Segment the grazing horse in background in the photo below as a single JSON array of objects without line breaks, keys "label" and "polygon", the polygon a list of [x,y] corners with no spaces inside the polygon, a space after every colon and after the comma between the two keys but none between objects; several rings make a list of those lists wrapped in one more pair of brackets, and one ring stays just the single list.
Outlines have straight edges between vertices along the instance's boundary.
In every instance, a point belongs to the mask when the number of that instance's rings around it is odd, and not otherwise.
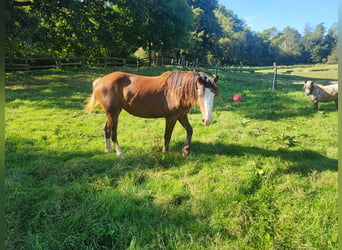
[{"label": "grazing horse in background", "polygon": [[318,102],[328,102],[335,101],[336,109],[338,109],[338,84],[326,85],[324,85],[318,84],[312,81],[305,81],[303,88],[306,95],[308,95],[313,103],[315,111],[316,110],[318,110]]},{"label": "grazing horse in background", "polygon": [[116,153],[119,157],[123,155],[117,140],[117,131],[118,117],[122,109],[135,116],[146,118],[156,118],[165,117],[166,123],[164,138],[163,152],[167,152],[173,129],[177,121],[186,129],[186,138],[185,143],[182,149],[182,155],[187,156],[190,152],[190,146],[193,130],[189,122],[187,115],[192,105],[199,105],[203,117],[202,121],[205,126],[212,124],[212,110],[214,97],[219,94],[219,90],[216,84],[218,77],[210,78],[206,73],[187,71],[188,72],[176,71],[170,71],[154,77],[143,76],[122,72],[114,72],[97,79],[93,82],[93,91],[91,96],[87,102],[86,110],[90,112],[97,106],[101,106],[107,117],[104,128],[105,142],[105,152],[113,152],[110,140],[114,143]]}]

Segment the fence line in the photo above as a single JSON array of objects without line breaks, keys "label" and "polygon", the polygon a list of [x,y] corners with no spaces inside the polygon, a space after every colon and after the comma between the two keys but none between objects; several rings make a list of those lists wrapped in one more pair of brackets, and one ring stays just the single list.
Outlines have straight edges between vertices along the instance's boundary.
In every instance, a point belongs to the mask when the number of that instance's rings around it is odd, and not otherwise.
[{"label": "fence line", "polygon": [[76,57],[54,58],[13,58],[5,57],[5,70],[25,70],[27,71],[31,69],[42,69],[55,68],[60,69],[65,66],[102,66],[106,67],[112,65],[116,66],[131,67],[137,67],[142,63],[138,60],[112,57],[94,57],[90,58],[86,57]]},{"label": "fence line", "polygon": [[[49,57],[37,57],[17,58],[5,57],[5,70],[22,70],[27,71],[31,69],[44,69],[55,68],[60,69],[66,66],[101,66],[105,67],[113,65],[115,66],[132,67],[137,67],[149,64],[145,61],[147,60],[131,59],[112,57],[62,57],[64,58],[56,57],[55,58]],[[178,58],[174,57],[168,57],[162,56],[160,57],[156,57],[153,63],[154,65],[163,66],[168,65],[179,66],[187,68],[192,68],[196,69],[202,67],[207,68],[216,67],[214,66],[200,62],[198,58],[191,60],[186,60],[185,55]],[[249,71],[253,74],[254,70],[246,69],[241,66],[233,66],[228,68],[229,71]]]},{"label": "fence line", "polygon": [[[60,69],[69,66],[100,66],[105,67],[109,66],[126,67],[138,67],[146,64],[145,60],[119,58],[115,57],[77,57],[51,58],[45,57],[33,58],[15,58],[5,57],[5,70],[7,71],[16,70],[23,71],[28,71],[32,69],[44,69],[55,68]],[[180,66],[187,68],[192,68],[196,70],[201,67],[209,69],[214,69],[217,73],[217,69],[229,72],[245,72],[254,73],[255,71],[254,67],[248,67],[241,65],[235,65],[231,66],[225,65],[209,65],[200,63],[198,58],[192,61],[185,60],[185,55],[177,59],[170,57],[171,58],[164,57],[157,57],[155,63],[159,66],[169,65]],[[277,69],[288,69],[280,74],[290,74],[294,72],[326,71],[338,70],[336,68],[303,70],[290,70],[286,67],[277,65]],[[274,69],[274,65],[273,66],[261,67],[264,69]]]},{"label": "fence line", "polygon": [[[132,67],[138,67],[147,64],[145,60],[133,59],[120,58],[114,57],[67,57],[61,58],[57,57],[55,58],[41,57],[37,58],[33,57],[23,58],[15,58],[5,57],[5,70],[20,70],[41,69],[56,68],[60,69],[66,66],[101,66],[105,67],[113,65],[115,66]],[[188,67],[192,67],[196,69],[200,67],[205,67],[209,65],[200,64],[198,59],[191,61],[185,60],[185,56],[178,58],[168,58],[164,57],[157,57],[154,63],[159,66],[170,65]]]},{"label": "fence line", "polygon": [[[15,70],[24,71],[28,71],[32,69],[47,69],[52,68],[61,69],[67,66],[101,66],[105,67],[109,66],[128,67],[137,67],[148,64],[143,60],[133,59],[129,59],[113,57],[66,57],[62,58],[56,57],[57,58],[39,57],[15,58],[5,57],[5,71]],[[212,65],[200,63],[198,58],[192,61],[185,60],[184,56],[177,59],[173,58],[160,57],[156,58],[155,64],[159,66],[171,65],[176,66],[181,66],[187,68],[192,68],[196,70],[201,67],[206,68],[214,68],[217,70],[218,65]],[[224,66],[225,70],[230,72],[231,71],[247,72],[254,73],[254,69],[244,68],[241,66]]]}]

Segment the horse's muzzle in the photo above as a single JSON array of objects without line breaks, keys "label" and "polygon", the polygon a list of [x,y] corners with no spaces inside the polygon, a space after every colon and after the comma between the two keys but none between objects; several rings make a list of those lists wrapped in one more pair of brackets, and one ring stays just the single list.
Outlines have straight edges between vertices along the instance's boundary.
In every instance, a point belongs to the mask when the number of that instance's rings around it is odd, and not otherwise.
[{"label": "horse's muzzle", "polygon": [[202,119],[202,121],[203,125],[208,126],[213,122],[210,120]]}]

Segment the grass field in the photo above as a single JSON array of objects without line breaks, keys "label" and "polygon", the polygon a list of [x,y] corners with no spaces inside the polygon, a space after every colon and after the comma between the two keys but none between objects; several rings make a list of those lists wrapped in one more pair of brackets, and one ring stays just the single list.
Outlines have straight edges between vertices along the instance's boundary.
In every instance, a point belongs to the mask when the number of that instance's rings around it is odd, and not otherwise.
[{"label": "grass field", "polygon": [[[257,69],[255,73],[229,72],[223,68],[219,70],[221,94],[215,101],[213,117],[215,122],[207,128],[200,124],[201,114],[197,108],[193,108],[189,116],[194,131],[191,155],[187,158],[181,157],[181,148],[185,138],[185,130],[177,123],[172,137],[168,154],[161,154],[164,129],[164,119],[141,119],[122,112],[119,119],[118,138],[126,157],[119,159],[113,154],[103,154],[104,146],[102,128],[106,117],[100,109],[88,115],[84,110],[84,102],[91,92],[91,83],[96,77],[113,70],[90,68],[7,73],[6,75],[6,192],[7,249],[337,249],[337,115],[334,103],[320,104],[320,111],[314,111],[309,98],[304,95],[301,84],[290,84],[310,79],[321,81],[328,80],[337,80],[337,71],[303,72],[279,75],[277,91],[271,89],[273,76],[272,71]],[[144,75],[156,75],[169,69],[163,68],[125,69]],[[244,102],[232,103],[230,99],[234,93],[242,94]]]}]

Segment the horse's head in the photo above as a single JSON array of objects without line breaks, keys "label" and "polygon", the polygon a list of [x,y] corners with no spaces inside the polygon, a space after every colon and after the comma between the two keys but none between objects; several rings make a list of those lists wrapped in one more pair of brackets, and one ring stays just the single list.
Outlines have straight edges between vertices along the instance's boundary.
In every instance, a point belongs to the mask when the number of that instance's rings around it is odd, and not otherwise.
[{"label": "horse's head", "polygon": [[198,73],[197,86],[198,100],[198,104],[202,113],[203,117],[202,121],[204,125],[209,126],[212,122],[212,112],[214,97],[218,95],[219,95],[219,90],[216,83],[218,80],[218,76],[210,77],[206,74],[202,72]]},{"label": "horse's head", "polygon": [[312,81],[305,81],[303,88],[304,91],[306,95],[308,95],[312,94],[313,86],[314,82]]}]

